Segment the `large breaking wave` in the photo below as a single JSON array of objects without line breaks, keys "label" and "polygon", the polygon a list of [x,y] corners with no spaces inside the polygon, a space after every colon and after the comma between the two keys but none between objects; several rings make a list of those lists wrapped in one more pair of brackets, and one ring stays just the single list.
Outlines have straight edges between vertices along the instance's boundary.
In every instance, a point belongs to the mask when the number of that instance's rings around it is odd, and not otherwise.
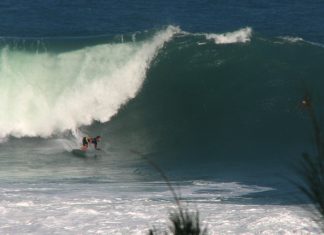
[{"label": "large breaking wave", "polygon": [[138,42],[116,43],[109,43],[87,47],[74,51],[54,53],[46,52],[39,53],[35,52],[27,52],[6,46],[1,49],[0,72],[0,107],[1,111],[0,118],[0,137],[11,135],[18,137],[25,136],[38,136],[47,137],[56,132],[61,132],[67,130],[72,130],[82,125],[89,125],[95,120],[102,122],[108,121],[119,109],[124,104],[130,99],[134,97],[141,87],[150,64],[162,46],[174,36],[180,29],[171,26],[157,33],[152,38]]},{"label": "large breaking wave", "polygon": [[0,71],[0,137],[13,136],[17,137],[30,136],[39,136],[44,137],[89,125],[96,121],[106,124],[92,126],[88,131],[109,136],[109,141],[115,146],[120,142],[140,148],[150,147],[150,151],[185,149],[191,153],[207,154],[214,153],[220,155],[235,155],[233,145],[247,156],[266,148],[269,154],[304,142],[305,131],[308,127],[297,105],[306,87],[316,89],[322,86],[324,51],[322,47],[299,38],[293,41],[290,37],[265,38],[248,27],[226,33],[190,33],[182,31],[177,27],[169,26],[163,30],[143,36],[139,33],[121,38],[121,42],[105,42],[100,38],[100,43],[92,42],[88,45],[76,49],[72,46],[66,50],[46,50],[41,52],[21,49],[21,46],[4,45],[1,50]]}]

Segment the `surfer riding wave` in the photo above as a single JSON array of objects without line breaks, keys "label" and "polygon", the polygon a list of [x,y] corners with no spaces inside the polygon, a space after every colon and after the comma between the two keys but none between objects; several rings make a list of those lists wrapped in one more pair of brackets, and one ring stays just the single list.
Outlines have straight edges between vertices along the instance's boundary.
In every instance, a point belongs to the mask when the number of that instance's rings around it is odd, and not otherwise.
[{"label": "surfer riding wave", "polygon": [[89,146],[89,144],[93,144],[95,149],[98,150],[99,150],[101,149],[97,147],[99,141],[100,143],[101,139],[101,136],[96,136],[95,138],[91,137],[83,137],[82,142],[81,150],[83,151],[87,151],[87,150]]}]

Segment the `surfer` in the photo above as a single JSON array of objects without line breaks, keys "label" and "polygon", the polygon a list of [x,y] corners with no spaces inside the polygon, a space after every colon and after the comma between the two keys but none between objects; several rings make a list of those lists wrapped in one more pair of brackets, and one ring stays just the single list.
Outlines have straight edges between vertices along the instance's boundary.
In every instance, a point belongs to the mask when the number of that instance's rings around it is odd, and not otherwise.
[{"label": "surfer", "polygon": [[98,143],[99,141],[100,143],[101,137],[102,136],[96,136],[95,138],[91,137],[83,137],[82,141],[82,145],[81,150],[83,151],[87,151],[87,150],[89,146],[89,144],[93,144],[95,149],[98,150],[99,150],[101,149],[97,147]]},{"label": "surfer", "polygon": [[306,95],[305,96],[301,102],[302,107],[306,108],[310,108],[312,105],[310,96]]}]

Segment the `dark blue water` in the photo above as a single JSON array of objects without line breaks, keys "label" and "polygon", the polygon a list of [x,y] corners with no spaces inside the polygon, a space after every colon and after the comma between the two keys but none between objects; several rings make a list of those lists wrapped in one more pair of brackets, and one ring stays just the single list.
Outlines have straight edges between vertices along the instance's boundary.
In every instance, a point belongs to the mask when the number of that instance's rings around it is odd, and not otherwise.
[{"label": "dark blue water", "polygon": [[185,1],[142,1],[128,1],[124,0],[118,1],[106,1],[102,0],[94,1],[40,1],[13,1],[5,0],[0,3],[0,11],[2,19],[0,23],[0,32],[1,36],[47,37],[99,35],[104,34],[113,35],[141,31],[172,24],[180,26],[183,30],[194,32],[227,32],[246,26],[250,26],[257,32],[270,36],[286,35],[303,37],[308,40],[324,42],[324,14],[324,3],[320,0],[300,1],[286,0],[282,1],[276,0],[269,1],[265,0],[241,1],[236,0],[226,1],[196,1],[191,0]]}]

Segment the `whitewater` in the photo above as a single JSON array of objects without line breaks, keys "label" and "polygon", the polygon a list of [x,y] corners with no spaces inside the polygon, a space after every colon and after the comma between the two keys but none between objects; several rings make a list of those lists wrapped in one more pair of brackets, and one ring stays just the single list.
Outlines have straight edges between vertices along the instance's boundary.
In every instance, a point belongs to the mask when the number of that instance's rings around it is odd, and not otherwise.
[{"label": "whitewater", "polygon": [[[5,234],[119,234],[147,234],[149,229],[155,227],[165,231],[169,225],[168,214],[176,209],[169,192],[163,182],[156,182],[120,183],[116,184],[104,182],[98,183],[89,182],[85,183],[75,181],[68,183],[56,183],[18,184],[2,186],[1,195],[0,213],[2,218],[0,225],[1,232]],[[266,188],[244,186],[237,183],[220,183],[204,181],[198,182],[185,182],[181,189],[181,193],[189,204],[191,211],[199,210],[202,225],[208,228],[209,234],[317,234],[321,232],[315,223],[308,218],[308,214],[301,208],[296,206],[257,205],[236,203],[234,200],[249,193],[271,190]]]},{"label": "whitewater", "polygon": [[[304,92],[299,85],[304,82],[304,75],[314,77],[322,75],[323,47],[299,37],[280,35],[272,38],[261,35],[250,27],[244,27],[228,32],[191,32],[171,25],[160,29],[127,34],[117,38],[61,38],[46,40],[35,46],[28,46],[15,38],[5,38],[0,49],[0,152],[0,234],[146,234],[153,226],[162,230],[168,227],[168,216],[176,207],[170,191],[160,176],[141,156],[145,156],[160,165],[170,179],[185,206],[192,211],[198,210],[203,225],[207,227],[210,234],[319,234],[320,230],[311,217],[311,206],[289,180],[296,178],[291,165],[303,150],[311,149],[305,117],[295,105]],[[71,150],[79,147],[83,135],[102,135],[101,150],[92,158],[80,158],[71,154]],[[56,49],[57,40],[69,44],[83,44]],[[323,84],[319,79],[306,81],[315,89]]]},{"label": "whitewater", "polygon": [[38,136],[47,137],[56,132],[62,132],[66,130],[74,130],[82,125],[89,125],[95,120],[106,122],[116,113],[120,107],[136,95],[144,80],[147,69],[158,50],[179,30],[175,27],[170,27],[163,32],[159,33],[148,42],[140,43],[125,43],[100,45],[82,49],[76,51],[56,54],[50,53],[29,53],[5,47],[1,50],[1,84],[1,100],[0,107],[3,111],[1,116],[0,139],[9,135],[17,137],[26,136]]}]

